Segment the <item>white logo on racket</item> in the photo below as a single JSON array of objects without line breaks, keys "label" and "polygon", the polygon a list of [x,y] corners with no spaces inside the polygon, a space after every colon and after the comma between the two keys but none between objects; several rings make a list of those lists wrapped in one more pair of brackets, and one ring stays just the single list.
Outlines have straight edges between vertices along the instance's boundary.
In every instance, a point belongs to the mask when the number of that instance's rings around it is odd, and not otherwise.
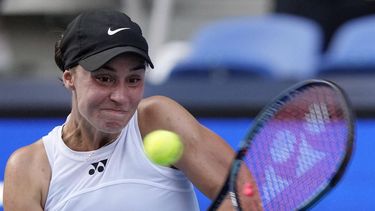
[{"label": "white logo on racket", "polygon": [[112,31],[110,27],[109,27],[107,32],[109,36],[110,35],[111,36],[121,31],[131,29],[126,27],[122,28],[120,28],[113,30]]},{"label": "white logo on racket", "polygon": [[309,113],[306,113],[305,116],[306,123],[305,126],[308,131],[316,133],[320,133],[325,131],[326,129],[325,124],[330,121],[329,120],[329,115],[327,105],[324,103],[314,103],[309,106]]},{"label": "white logo on racket", "polygon": [[290,185],[288,181],[277,175],[273,167],[271,166],[267,166],[265,170],[265,179],[266,179],[265,183],[262,188],[263,193],[265,200],[266,205],[269,202],[274,198],[286,188]]},{"label": "white logo on racket", "polygon": [[306,138],[302,133],[302,139],[301,143],[299,147],[299,155],[297,158],[297,164],[296,173],[297,177],[300,177],[312,168],[320,161],[326,156],[326,154],[313,148],[306,140]]},{"label": "white logo on racket", "polygon": [[290,157],[293,154],[296,142],[297,141],[295,136],[291,131],[287,130],[283,130],[277,132],[274,139],[273,140],[272,145],[270,149],[271,156],[273,161],[275,162],[282,163],[287,161]]}]

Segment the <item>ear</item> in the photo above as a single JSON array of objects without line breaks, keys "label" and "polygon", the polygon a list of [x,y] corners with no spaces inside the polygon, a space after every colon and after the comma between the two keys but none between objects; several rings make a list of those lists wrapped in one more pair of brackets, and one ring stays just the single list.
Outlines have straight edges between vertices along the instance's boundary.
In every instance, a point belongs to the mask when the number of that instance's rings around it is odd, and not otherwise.
[{"label": "ear", "polygon": [[65,87],[70,90],[74,90],[75,89],[74,82],[74,76],[73,72],[69,70],[65,70],[62,77],[63,81]]}]

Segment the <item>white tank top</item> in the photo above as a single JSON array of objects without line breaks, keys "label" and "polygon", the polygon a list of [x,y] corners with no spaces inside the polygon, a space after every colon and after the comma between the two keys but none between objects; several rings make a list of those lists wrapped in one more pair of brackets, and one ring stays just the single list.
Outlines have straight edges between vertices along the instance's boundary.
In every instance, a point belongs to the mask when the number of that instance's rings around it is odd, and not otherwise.
[{"label": "white tank top", "polygon": [[45,207],[45,211],[104,211],[143,211],[152,210],[175,211],[189,211],[200,210],[192,185],[182,172],[171,168],[156,165],[149,161],[143,151],[143,144],[138,125],[136,113],[116,141],[95,151],[80,152],[74,151],[67,147],[61,138],[62,126],[58,126],[43,138],[45,148],[52,171],[52,175]]}]

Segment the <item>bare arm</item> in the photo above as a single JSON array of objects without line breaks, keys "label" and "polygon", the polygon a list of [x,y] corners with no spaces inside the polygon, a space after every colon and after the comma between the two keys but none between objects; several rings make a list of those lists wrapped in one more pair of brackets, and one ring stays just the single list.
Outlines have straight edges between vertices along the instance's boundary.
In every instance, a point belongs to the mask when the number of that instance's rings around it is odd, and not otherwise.
[{"label": "bare arm", "polygon": [[[143,135],[156,129],[165,129],[173,131],[177,133],[181,136],[184,146],[184,152],[182,158],[174,165],[178,168],[188,177],[197,188],[210,198],[214,199],[219,192],[226,178],[231,163],[234,156],[234,152],[230,146],[220,137],[202,125],[188,112],[182,107],[174,101],[164,97],[152,97],[142,102],[140,106],[140,125]],[[260,201],[256,186],[254,196],[243,198],[244,202],[251,207],[260,209]],[[253,182],[252,175],[248,172],[240,174],[241,182],[249,181]],[[229,199],[222,205],[222,210],[232,210]]]},{"label": "bare arm", "polygon": [[19,149],[12,154],[7,163],[4,181],[4,211],[21,211],[25,210],[42,211],[44,206],[50,177],[50,168],[45,154],[44,147],[41,141],[39,141],[31,145]]}]

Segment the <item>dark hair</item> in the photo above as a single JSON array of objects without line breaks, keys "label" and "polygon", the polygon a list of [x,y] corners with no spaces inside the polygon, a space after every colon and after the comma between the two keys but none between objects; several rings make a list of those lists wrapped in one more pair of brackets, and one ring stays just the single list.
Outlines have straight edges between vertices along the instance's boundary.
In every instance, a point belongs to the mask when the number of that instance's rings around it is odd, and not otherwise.
[{"label": "dark hair", "polygon": [[63,53],[61,49],[61,43],[64,36],[62,33],[59,38],[57,40],[55,44],[55,57],[54,55],[55,62],[59,68],[60,70],[65,71],[63,57]]}]

